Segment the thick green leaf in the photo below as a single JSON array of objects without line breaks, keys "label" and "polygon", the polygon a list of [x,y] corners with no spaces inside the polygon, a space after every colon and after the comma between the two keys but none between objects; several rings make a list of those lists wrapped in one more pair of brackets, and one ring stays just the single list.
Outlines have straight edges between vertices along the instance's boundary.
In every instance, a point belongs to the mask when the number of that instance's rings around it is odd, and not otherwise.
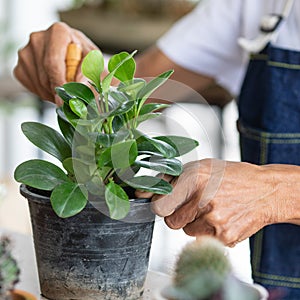
[{"label": "thick green leaf", "polygon": [[79,119],[77,115],[72,111],[68,104],[64,103],[62,109],[62,111],[65,117],[70,124],[72,124],[73,127],[76,127],[78,119]]},{"label": "thick green leaf", "polygon": [[109,147],[114,143],[118,143],[123,141],[129,137],[130,132],[127,130],[120,130],[115,133],[110,134],[100,133],[93,132],[89,134],[89,136],[94,143],[100,146],[108,148]]},{"label": "thick green leaf", "polygon": [[155,139],[145,135],[141,136],[137,138],[138,147],[138,151],[149,151],[155,153],[159,153],[165,157],[168,158],[172,158],[176,156],[177,152],[172,146],[165,142],[161,140]]},{"label": "thick green leaf", "polygon": [[167,194],[171,193],[172,189],[172,185],[167,182],[164,180],[157,177],[147,176],[137,176],[139,177],[134,177],[130,179],[125,181],[128,185],[136,189],[144,191],[151,192],[158,194]]},{"label": "thick green leaf", "polygon": [[121,82],[118,87],[118,91],[125,93],[131,97],[131,99],[135,100],[138,93],[146,84],[146,81],[143,79],[138,78],[134,78],[134,79],[124,82]]},{"label": "thick green leaf", "polygon": [[157,140],[159,140],[167,143],[171,145],[176,151],[177,152],[175,156],[177,157],[187,153],[191,151],[196,148],[199,144],[198,141],[195,140],[190,138],[178,136],[170,135],[168,136],[158,136],[154,138]]},{"label": "thick green leaf", "polygon": [[62,218],[65,218],[73,216],[77,214],[84,209],[87,203],[88,193],[84,187],[72,182],[63,183],[55,187],[51,195],[50,199],[53,209],[58,216]]},{"label": "thick green leaf", "polygon": [[80,99],[74,98],[69,101],[69,105],[72,111],[78,116],[83,119],[86,119],[88,111],[86,105]]},{"label": "thick green leaf", "polygon": [[153,170],[162,173],[171,175],[176,176],[180,175],[182,172],[182,163],[178,160],[174,158],[170,159],[163,158],[161,157],[153,156],[153,157],[142,159],[144,160],[136,161],[135,164],[137,166]]},{"label": "thick green leaf", "polygon": [[110,73],[103,79],[102,84],[102,88],[104,93],[108,93],[108,92],[110,89],[112,80],[116,73],[122,66],[127,61],[131,59],[136,52],[135,50],[133,53],[125,57],[122,61],[118,63]]},{"label": "thick green leaf", "polygon": [[[105,199],[105,186],[101,177],[97,176],[93,176],[89,181],[85,183],[85,187],[87,188],[88,192],[92,194],[97,196],[97,200],[98,199],[100,198]],[[89,199],[92,204],[94,202]],[[111,170],[109,167],[108,170]],[[106,176],[103,177],[104,179]]]},{"label": "thick green leaf", "polygon": [[98,164],[100,167],[106,166],[110,166],[114,168],[115,169],[121,169],[126,168],[130,166],[134,163],[136,159],[138,154],[136,141],[134,140],[126,140],[128,141],[117,142],[119,143],[114,143],[111,147],[106,149],[101,155],[99,159]]},{"label": "thick green leaf", "polygon": [[139,115],[139,116],[135,118],[137,126],[143,122],[159,117],[162,114],[160,113],[147,113],[149,114],[145,114]]},{"label": "thick green leaf", "polygon": [[55,90],[57,95],[66,103],[68,103],[70,99],[74,98],[73,97],[67,93],[63,87],[56,87]]},{"label": "thick green leaf", "polygon": [[83,60],[81,68],[81,70],[84,76],[91,80],[95,85],[100,92],[101,90],[101,81],[100,76],[104,69],[104,59],[102,54],[100,50],[91,50]]},{"label": "thick green leaf", "polygon": [[146,86],[140,90],[137,97],[140,99],[140,109],[144,103],[152,93],[153,92],[160,86],[165,83],[167,79],[171,76],[174,71],[173,70],[169,70],[169,71],[163,73],[156,77],[146,84]]},{"label": "thick green leaf", "polygon": [[113,177],[114,177],[114,182],[118,184],[121,184],[127,180],[133,177],[137,174],[140,169],[141,168],[136,165],[133,165],[125,169],[117,169]]},{"label": "thick green leaf", "polygon": [[110,110],[109,117],[114,116],[126,113],[127,112],[135,105],[135,101],[129,101],[125,102],[120,105],[115,109],[111,111]]},{"label": "thick green leaf", "polygon": [[140,115],[142,115],[150,113],[154,111],[166,108],[170,106],[169,104],[153,103],[147,103],[149,104],[144,104],[140,111]]},{"label": "thick green leaf", "polygon": [[35,122],[24,122],[21,127],[24,134],[32,143],[42,150],[52,155],[61,161],[71,156],[71,149],[68,143],[60,133],[53,129],[43,124]]},{"label": "thick green leaf", "polygon": [[94,123],[92,122],[94,121],[87,120],[83,120],[78,117],[71,109],[68,105],[64,103],[63,106],[63,111],[64,115],[69,123],[75,128],[76,132],[81,134],[82,136],[86,136],[88,133],[88,131],[85,125],[81,123],[86,122]]},{"label": "thick green leaf", "polygon": [[119,220],[124,218],[128,213],[130,209],[130,205],[128,197],[125,191],[118,185],[111,181],[106,185],[105,198],[107,205],[109,209],[110,214],[110,218]]},{"label": "thick green leaf", "polygon": [[114,116],[112,125],[113,129],[114,132],[118,132],[124,129],[126,125],[126,120],[124,116],[122,115],[118,115],[120,116]]},{"label": "thick green leaf", "polygon": [[68,158],[62,162],[64,167],[68,172],[70,174],[75,177],[77,183],[84,183],[90,180],[95,171],[97,167],[98,166],[94,163],[95,164],[90,164],[80,159],[74,157],[72,158]]},{"label": "thick green leaf", "polygon": [[[59,126],[60,129],[67,142],[71,145],[72,145],[74,133],[75,131],[73,126],[65,119],[60,116],[62,115],[57,112],[57,118]],[[63,113],[62,110],[61,113]]]},{"label": "thick green leaf", "polygon": [[[110,59],[108,64],[108,68],[109,72],[113,72],[115,69],[114,76],[122,82],[128,81],[132,79],[133,79],[134,73],[135,73],[136,65],[134,60],[130,54],[126,52],[120,52],[120,53],[113,55]],[[121,63],[125,60],[127,60],[123,63]]]},{"label": "thick green leaf", "polygon": [[49,162],[42,160],[35,159],[31,160],[25,162],[21,164],[16,168],[14,173],[14,177],[16,181],[20,182],[32,187],[43,190],[53,190],[55,186],[61,183],[70,181],[66,175],[60,168],[53,164]]},{"label": "thick green leaf", "polygon": [[[112,90],[110,92],[109,102],[112,102],[112,98],[113,100],[113,101],[119,104],[126,102],[130,101],[129,100],[127,96],[123,93],[118,91]],[[113,107],[117,107],[119,105],[114,104]]]},{"label": "thick green leaf", "polygon": [[86,85],[82,83],[76,82],[70,82],[65,84],[62,87],[68,95],[72,96],[72,98],[77,98],[83,101],[88,104],[94,103],[95,99],[94,95],[91,89]]},{"label": "thick green leaf", "polygon": [[96,103],[95,97],[92,91],[89,87],[84,84],[76,82],[70,82],[65,84],[61,87],[66,91],[64,92],[72,98],[76,98],[81,100],[87,104],[88,104],[87,109],[88,112],[95,118],[97,115],[98,109]]}]

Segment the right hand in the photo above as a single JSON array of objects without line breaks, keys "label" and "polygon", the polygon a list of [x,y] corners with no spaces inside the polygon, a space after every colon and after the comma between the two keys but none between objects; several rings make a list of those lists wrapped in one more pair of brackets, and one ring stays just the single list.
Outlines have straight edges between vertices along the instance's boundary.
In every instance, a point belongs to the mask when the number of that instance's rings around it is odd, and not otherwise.
[{"label": "right hand", "polygon": [[[31,33],[29,42],[23,49],[19,50],[18,57],[18,62],[14,70],[14,75],[27,89],[41,98],[55,103],[61,106],[61,100],[55,93],[55,87],[60,86],[66,82],[65,76],[66,72],[65,60],[67,47],[71,41],[79,45],[82,50],[82,58],[87,55],[88,52],[94,49],[98,49],[96,45],[82,33],[61,22],[57,22],[44,31],[40,31]],[[80,71],[80,67],[79,65],[76,77],[76,81],[83,83],[84,79]]]}]

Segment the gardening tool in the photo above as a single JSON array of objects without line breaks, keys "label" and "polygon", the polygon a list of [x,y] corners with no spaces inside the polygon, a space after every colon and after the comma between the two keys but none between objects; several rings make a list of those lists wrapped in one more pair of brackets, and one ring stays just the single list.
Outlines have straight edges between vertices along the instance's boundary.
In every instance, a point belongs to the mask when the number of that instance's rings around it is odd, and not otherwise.
[{"label": "gardening tool", "polygon": [[82,50],[79,45],[73,42],[72,42],[68,45],[67,49],[66,60],[66,82],[75,81],[75,78],[78,66],[81,60],[82,56]]}]

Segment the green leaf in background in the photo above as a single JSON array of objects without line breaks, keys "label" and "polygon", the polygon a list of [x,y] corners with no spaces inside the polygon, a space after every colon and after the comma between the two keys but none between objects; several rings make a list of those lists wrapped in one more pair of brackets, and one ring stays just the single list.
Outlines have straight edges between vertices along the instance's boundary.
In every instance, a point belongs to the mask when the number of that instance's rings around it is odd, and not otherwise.
[{"label": "green leaf in background", "polygon": [[101,81],[100,76],[104,69],[104,59],[101,51],[99,50],[91,50],[86,56],[83,60],[81,68],[81,70],[84,76],[91,80],[95,85],[100,92],[101,90]]},{"label": "green leaf in background", "polygon": [[49,162],[42,160],[35,159],[31,160],[25,162],[21,164],[16,168],[14,173],[14,177],[17,182],[20,182],[32,187],[42,190],[52,190],[56,186],[64,182],[70,182],[70,179],[66,175],[60,168],[53,164]]},{"label": "green leaf in background", "polygon": [[158,136],[154,138],[157,140],[159,140],[167,143],[171,145],[176,151],[177,152],[175,156],[180,156],[189,152],[196,148],[199,144],[198,141],[195,140],[190,138],[179,136],[170,135],[168,136]]},{"label": "green leaf in background", "polygon": [[136,189],[144,191],[151,192],[158,194],[167,194],[171,193],[172,189],[172,185],[167,182],[164,180],[157,177],[149,176],[139,176],[126,180],[126,183],[130,186]]},{"label": "green leaf in background", "polygon": [[[108,68],[109,72],[113,72],[115,69],[114,76],[122,82],[129,81],[133,79],[136,67],[135,61],[134,60],[130,54],[126,52],[120,52],[120,53],[113,55],[110,59],[108,64]],[[122,62],[125,60],[124,64]],[[131,57],[128,59],[126,58]]]},{"label": "green leaf in background", "polygon": [[70,182],[66,183],[66,182],[55,187],[51,194],[50,200],[52,205],[53,209],[58,216],[62,218],[65,218],[73,216],[77,214],[84,209],[87,203],[88,194],[85,188],[81,186],[76,183]]},{"label": "green leaf in background", "polygon": [[58,160],[62,161],[68,157],[72,155],[70,146],[61,134],[55,130],[43,124],[35,122],[24,122],[21,126],[23,132],[26,137],[36,146],[42,150],[57,158]]},{"label": "green leaf in background", "polygon": [[170,159],[165,158],[161,157],[154,156],[152,157],[143,159],[135,162],[135,165],[145,168],[157,171],[158,172],[175,176],[179,176],[182,172],[182,163],[178,160],[174,158]]},{"label": "green leaf in background", "polygon": [[119,220],[124,218],[128,213],[130,208],[130,205],[128,197],[125,191],[118,185],[111,181],[106,185],[105,195],[105,199],[110,213],[110,217],[113,219]]}]

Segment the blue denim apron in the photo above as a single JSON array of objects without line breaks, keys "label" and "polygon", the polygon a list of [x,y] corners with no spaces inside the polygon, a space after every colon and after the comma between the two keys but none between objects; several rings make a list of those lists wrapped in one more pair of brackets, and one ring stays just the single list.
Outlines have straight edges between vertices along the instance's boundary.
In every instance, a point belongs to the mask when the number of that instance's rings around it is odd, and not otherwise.
[{"label": "blue denim apron", "polygon": [[[266,48],[258,54],[252,55],[241,91],[239,99],[239,117],[238,126],[240,133],[242,160],[250,163],[259,164],[279,163],[300,165],[300,52],[276,48],[269,43]],[[289,224],[276,224],[265,227],[250,239],[252,273],[254,281],[264,286],[269,290],[280,288],[285,295],[278,299],[300,300],[300,226]]]}]

